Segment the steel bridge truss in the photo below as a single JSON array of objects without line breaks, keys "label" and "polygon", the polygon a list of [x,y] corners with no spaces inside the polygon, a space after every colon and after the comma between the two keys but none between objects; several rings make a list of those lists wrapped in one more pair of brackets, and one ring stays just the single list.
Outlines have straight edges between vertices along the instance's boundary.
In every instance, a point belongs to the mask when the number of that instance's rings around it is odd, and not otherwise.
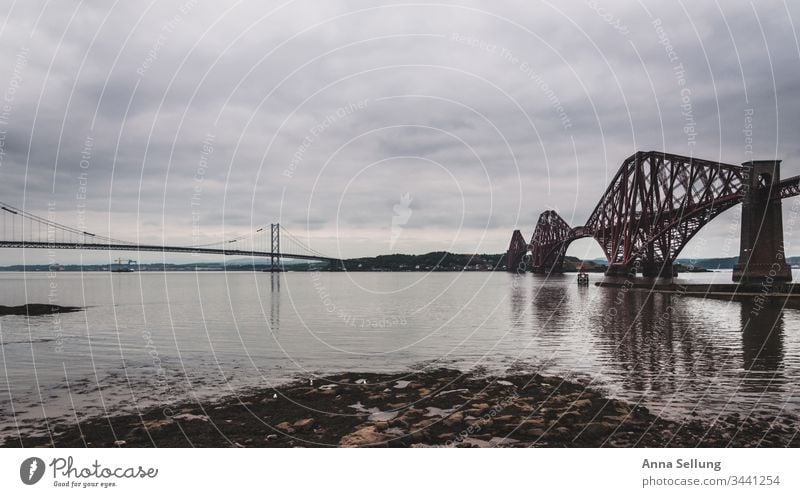
[{"label": "steel bridge truss", "polygon": [[[628,273],[635,265],[641,265],[644,275],[671,275],[673,262],[689,241],[707,224],[721,213],[741,202],[748,188],[747,167],[653,151],[636,153],[625,160],[584,225],[572,228],[556,211],[548,210],[541,214],[526,250],[531,253],[531,269],[536,272],[557,272],[563,270],[563,261],[569,244],[576,239],[592,237],[599,243],[607,259],[610,273]],[[800,194],[800,175],[773,184],[768,181],[761,187],[761,194],[773,199],[780,199]],[[519,248],[512,252],[518,231],[514,233],[508,255],[507,263],[510,271],[512,260],[522,260]]]}]

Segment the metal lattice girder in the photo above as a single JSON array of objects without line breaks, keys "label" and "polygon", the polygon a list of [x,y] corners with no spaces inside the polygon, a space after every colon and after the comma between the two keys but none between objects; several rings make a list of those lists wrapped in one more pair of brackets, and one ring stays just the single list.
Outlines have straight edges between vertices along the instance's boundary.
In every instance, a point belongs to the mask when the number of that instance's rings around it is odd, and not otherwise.
[{"label": "metal lattice girder", "polygon": [[800,176],[796,176],[794,177],[788,178],[781,181],[777,184],[773,186],[771,196],[773,199],[778,198],[780,199],[800,195]]},{"label": "metal lattice girder", "polygon": [[524,271],[525,269],[523,260],[528,249],[528,245],[520,231],[521,230],[515,230],[512,235],[511,241],[507,252],[506,261],[507,271]]},{"label": "metal lattice girder", "polygon": [[572,228],[559,214],[552,210],[541,213],[532,237],[530,247],[532,254],[532,265],[534,270],[546,271],[561,270],[565,253],[569,244],[576,239],[591,235],[586,233],[583,226]]},{"label": "metal lattice girder", "polygon": [[270,266],[272,270],[278,269],[282,266],[281,260],[280,237],[280,224],[271,224],[271,250],[272,255],[270,259]]},{"label": "metal lattice girder", "polygon": [[713,218],[741,201],[744,169],[740,166],[652,151],[635,153],[624,162],[586,223],[585,229],[600,243],[610,264],[627,265],[638,259],[654,262],[673,261],[690,239]]},{"label": "metal lattice girder", "polygon": [[[530,244],[533,268],[548,271],[560,268],[568,246],[575,238],[594,237],[601,246],[610,266],[629,266],[638,260],[655,266],[671,264],[686,245],[701,229],[718,215],[741,202],[746,194],[747,167],[660,152],[636,152],[624,161],[584,226],[571,228],[555,211],[547,210],[540,215]],[[772,200],[800,195],[800,175],[758,188]]]}]

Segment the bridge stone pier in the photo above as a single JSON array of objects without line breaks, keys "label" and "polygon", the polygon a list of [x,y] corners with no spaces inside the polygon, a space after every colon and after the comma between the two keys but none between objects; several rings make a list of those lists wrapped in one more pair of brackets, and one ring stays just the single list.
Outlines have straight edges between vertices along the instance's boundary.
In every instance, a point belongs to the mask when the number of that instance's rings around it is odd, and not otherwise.
[{"label": "bridge stone pier", "polygon": [[653,262],[646,260],[641,266],[641,271],[643,276],[648,277],[671,278],[677,275],[677,274],[672,261],[665,261],[661,262],[657,261]]},{"label": "bridge stone pier", "polygon": [[742,163],[744,171],[743,178],[744,193],[742,203],[741,236],[739,261],[733,269],[733,281],[748,285],[758,285],[792,281],[791,267],[785,262],[783,222],[782,218],[781,199],[771,195],[773,190],[780,182],[780,160],[761,160]]}]

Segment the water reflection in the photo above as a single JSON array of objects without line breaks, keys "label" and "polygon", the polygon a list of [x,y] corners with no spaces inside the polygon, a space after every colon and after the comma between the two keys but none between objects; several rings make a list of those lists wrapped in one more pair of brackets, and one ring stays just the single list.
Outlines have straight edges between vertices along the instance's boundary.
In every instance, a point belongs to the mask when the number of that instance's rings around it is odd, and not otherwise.
[{"label": "water reflection", "polygon": [[575,310],[571,302],[571,295],[575,288],[566,284],[567,276],[562,274],[546,275],[533,274],[533,304],[531,308],[533,330],[549,331],[554,328],[558,328],[560,323],[571,321],[574,317]]},{"label": "water reflection", "polygon": [[270,302],[271,302],[269,323],[271,332],[274,334],[278,333],[280,326],[280,288],[281,272],[270,272]]},{"label": "water reflection", "polygon": [[[721,301],[707,301],[678,294],[667,294],[622,288],[618,289],[598,289],[593,309],[587,312],[587,327],[596,342],[596,348],[605,359],[601,364],[616,385],[647,400],[656,399],[655,404],[674,409],[676,404],[691,410],[716,388],[730,389],[726,395],[718,399],[721,404],[726,403],[736,391],[735,385],[742,382],[735,374],[739,367],[738,357],[742,353],[731,339],[743,334],[744,354],[752,354],[753,347],[762,345],[764,339],[755,337],[748,343],[757,328],[762,329],[765,322],[774,323],[777,315],[764,313],[745,331],[729,318],[731,307],[740,304]],[[774,369],[775,363],[774,344],[760,354],[761,365],[766,369]],[[746,388],[763,388],[748,382]]]},{"label": "water reflection", "polygon": [[762,306],[754,304],[752,300],[741,304],[743,367],[746,371],[765,371],[774,372],[777,376],[783,368],[784,348],[784,309],[777,303],[768,303]]},{"label": "water reflection", "polygon": [[528,292],[530,288],[528,275],[524,274],[519,274],[513,273],[511,276],[510,286],[511,290],[510,301],[510,325],[515,329],[519,329],[524,328],[523,316],[530,303],[528,297]]}]

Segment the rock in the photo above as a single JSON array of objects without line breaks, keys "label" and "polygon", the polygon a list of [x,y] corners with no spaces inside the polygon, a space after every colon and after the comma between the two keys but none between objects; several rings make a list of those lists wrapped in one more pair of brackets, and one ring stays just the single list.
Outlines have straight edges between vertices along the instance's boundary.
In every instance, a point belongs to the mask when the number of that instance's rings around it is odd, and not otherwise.
[{"label": "rock", "polygon": [[397,428],[405,429],[409,428],[410,424],[409,423],[406,419],[402,417],[399,417],[394,419],[389,422],[389,426]]},{"label": "rock", "polygon": [[[523,412],[526,413],[531,413],[535,411],[536,407],[531,403],[525,401],[521,401],[517,400],[513,405],[515,406]],[[533,400],[531,399],[527,399],[531,401]]]},{"label": "rock", "polygon": [[371,413],[367,420],[378,422],[387,422],[397,417],[398,413],[397,411],[379,411]]},{"label": "rock", "polygon": [[411,431],[409,434],[412,440],[416,442],[420,442],[421,441],[427,439],[427,434],[425,431],[421,430],[417,430],[415,431]]},{"label": "rock", "polygon": [[275,426],[275,429],[282,431],[280,432],[289,433],[294,433],[294,428],[288,423],[290,422],[281,422]]},{"label": "rock", "polygon": [[444,409],[437,407],[432,406],[425,408],[427,412],[423,415],[426,417],[434,417],[443,418],[449,415],[453,410],[451,409]]},{"label": "rock", "polygon": [[299,420],[294,423],[293,426],[296,430],[303,430],[309,428],[314,423],[314,419],[312,418],[308,418],[300,420]]},{"label": "rock", "polygon": [[114,445],[120,447],[126,445],[126,441],[124,440],[118,440],[114,442]]},{"label": "rock", "polygon": [[571,408],[580,410],[590,408],[592,404],[590,400],[586,399],[582,399],[580,400],[574,401]]},{"label": "rock", "polygon": [[471,405],[471,408],[475,410],[484,410],[489,408],[490,407],[489,404],[485,403],[476,403]]},{"label": "rock", "polygon": [[529,427],[533,426],[538,427],[545,427],[545,422],[544,418],[539,416],[537,416],[528,418],[521,422],[521,424]]},{"label": "rock", "polygon": [[530,428],[528,429],[523,430],[525,431],[519,430],[523,433],[530,437],[537,438],[541,438],[544,434],[544,430],[540,428]]},{"label": "rock", "polygon": [[144,421],[144,427],[148,430],[152,430],[159,429],[163,427],[174,423],[174,419],[157,419],[159,420]]},{"label": "rock", "polygon": [[388,438],[385,434],[381,433],[373,426],[365,426],[357,430],[342,437],[339,442],[339,447],[354,447],[379,444],[388,439]]},{"label": "rock", "polygon": [[553,430],[557,435],[562,436],[566,436],[570,435],[570,431],[568,428],[564,427],[558,427]]},{"label": "rock", "polygon": [[448,417],[443,420],[443,425],[449,427],[463,423],[464,419],[464,414],[461,412],[454,412]]},{"label": "rock", "polygon": [[626,415],[630,413],[631,411],[629,407],[625,404],[619,401],[614,400],[612,405],[615,412],[619,415]]},{"label": "rock", "polygon": [[594,422],[586,425],[583,429],[583,434],[591,438],[596,438],[605,437],[611,434],[617,426],[617,425],[611,423],[603,422]]},{"label": "rock", "polygon": [[483,428],[488,428],[493,426],[494,424],[494,418],[483,417],[476,423]]},{"label": "rock", "polygon": [[426,418],[412,425],[411,428],[413,430],[423,430],[427,428],[437,422],[438,420],[434,418]]},{"label": "rock", "polygon": [[512,438],[504,437],[492,437],[489,441],[492,446],[499,447],[512,446],[520,442],[520,441]]},{"label": "rock", "polygon": [[423,417],[427,412],[427,410],[424,410],[413,407],[410,407],[403,412],[403,416],[406,418],[413,417],[418,417],[416,418]]},{"label": "rock", "polygon": [[[453,394],[460,394],[464,393],[468,394],[469,393],[469,389],[463,388],[460,389],[444,390],[437,393],[434,397],[438,397]],[[464,398],[463,396],[459,395],[459,397]]]},{"label": "rock", "polygon": [[[184,413],[173,416],[173,419],[184,421],[193,421],[195,420],[207,422],[209,421],[209,417],[205,415],[196,415],[186,412]],[[230,420],[226,420],[226,422],[231,422]]]}]

